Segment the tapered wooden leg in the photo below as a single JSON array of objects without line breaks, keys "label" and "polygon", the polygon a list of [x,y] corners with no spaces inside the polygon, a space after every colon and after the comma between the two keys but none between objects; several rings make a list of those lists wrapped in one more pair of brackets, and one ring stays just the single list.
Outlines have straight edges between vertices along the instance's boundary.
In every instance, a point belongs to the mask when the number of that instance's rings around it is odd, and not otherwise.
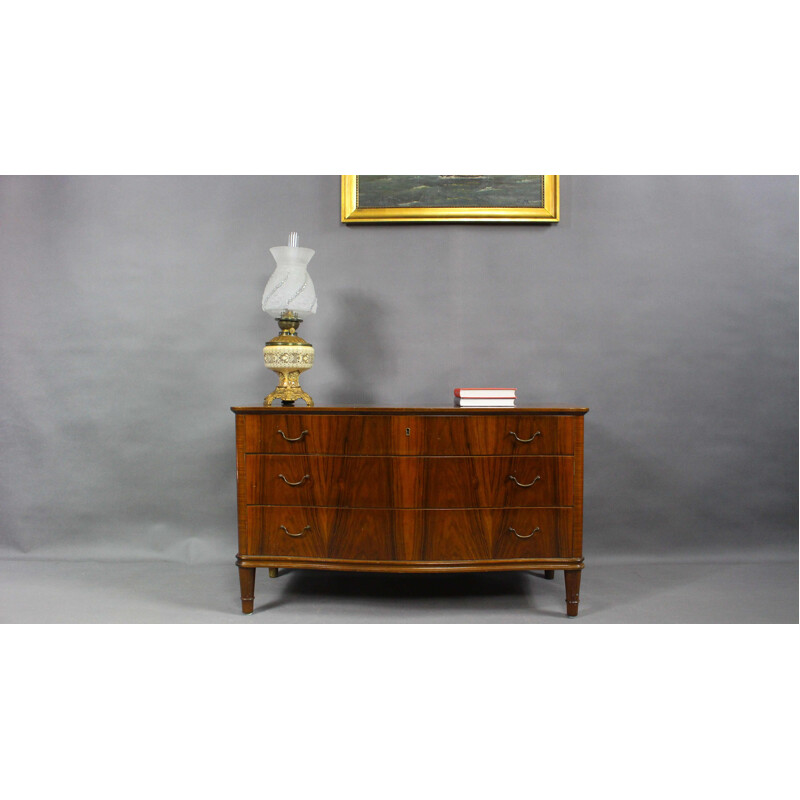
[{"label": "tapered wooden leg", "polygon": [[239,566],[239,571],[240,587],[241,591],[242,613],[249,614],[253,613],[254,593],[255,578],[256,568],[243,567]]},{"label": "tapered wooden leg", "polygon": [[581,570],[565,570],[566,603],[567,615],[574,618],[578,614],[579,596],[579,592],[581,576]]},{"label": "tapered wooden leg", "polygon": [[544,578],[549,580],[553,580],[555,576],[555,570],[544,570]]},{"label": "tapered wooden leg", "polygon": [[278,577],[278,569],[276,568],[269,568],[269,576],[270,578],[274,578]]}]

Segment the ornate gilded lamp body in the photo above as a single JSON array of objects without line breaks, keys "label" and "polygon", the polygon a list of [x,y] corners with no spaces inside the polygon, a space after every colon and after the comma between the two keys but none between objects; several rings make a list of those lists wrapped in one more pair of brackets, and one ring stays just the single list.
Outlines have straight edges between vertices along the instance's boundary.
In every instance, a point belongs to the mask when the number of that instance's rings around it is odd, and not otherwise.
[{"label": "ornate gilded lamp body", "polygon": [[313,249],[298,247],[298,234],[293,232],[289,237],[289,246],[270,248],[277,265],[265,288],[262,300],[262,309],[277,319],[281,333],[266,343],[263,352],[265,366],[278,374],[280,383],[264,400],[264,405],[270,405],[279,398],[283,405],[293,405],[297,399],[303,399],[308,406],[313,406],[313,400],[300,386],[299,377],[302,372],[311,368],[314,362],[314,349],[312,345],[297,335],[297,329],[302,320],[298,313],[311,314],[316,313],[317,301],[313,283],[307,271],[307,265],[315,253]]},{"label": "ornate gilded lamp body", "polygon": [[296,330],[302,320],[292,315],[279,318],[278,323],[282,333],[265,343],[263,350],[265,366],[280,376],[278,386],[264,399],[264,404],[269,406],[277,399],[281,399],[283,405],[293,405],[296,399],[303,399],[309,407],[314,405],[312,398],[302,389],[299,383],[300,373],[311,368],[314,362],[314,349],[312,345],[297,335]]}]

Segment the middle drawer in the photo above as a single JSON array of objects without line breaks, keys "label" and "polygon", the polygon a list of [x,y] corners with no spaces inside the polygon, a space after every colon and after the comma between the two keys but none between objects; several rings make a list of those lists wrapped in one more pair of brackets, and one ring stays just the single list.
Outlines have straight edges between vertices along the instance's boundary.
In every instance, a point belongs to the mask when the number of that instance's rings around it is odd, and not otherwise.
[{"label": "middle drawer", "polygon": [[380,457],[350,456],[246,454],[247,505],[315,506],[349,508],[423,508],[567,507],[572,505],[574,460],[571,456]]}]

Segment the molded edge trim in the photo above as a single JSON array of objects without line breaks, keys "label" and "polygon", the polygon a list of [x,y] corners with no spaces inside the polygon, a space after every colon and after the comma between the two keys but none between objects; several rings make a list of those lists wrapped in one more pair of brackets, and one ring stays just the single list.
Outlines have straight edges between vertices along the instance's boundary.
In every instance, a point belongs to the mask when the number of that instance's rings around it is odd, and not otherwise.
[{"label": "molded edge trim", "polygon": [[476,561],[411,562],[407,561],[367,561],[324,559],[306,559],[283,557],[238,555],[235,564],[242,567],[262,567],[329,570],[340,571],[411,572],[457,572],[480,571],[520,571],[549,569],[570,570],[580,570],[584,568],[583,559],[519,559]]}]

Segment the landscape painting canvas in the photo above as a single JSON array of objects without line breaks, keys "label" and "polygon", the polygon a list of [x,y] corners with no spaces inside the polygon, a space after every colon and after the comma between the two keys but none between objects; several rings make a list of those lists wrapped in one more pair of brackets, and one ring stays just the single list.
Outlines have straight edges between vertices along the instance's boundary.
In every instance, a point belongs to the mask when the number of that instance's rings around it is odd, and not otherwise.
[{"label": "landscape painting canvas", "polygon": [[343,175],[342,180],[342,222],[557,222],[559,209],[558,176],[550,175]]}]

